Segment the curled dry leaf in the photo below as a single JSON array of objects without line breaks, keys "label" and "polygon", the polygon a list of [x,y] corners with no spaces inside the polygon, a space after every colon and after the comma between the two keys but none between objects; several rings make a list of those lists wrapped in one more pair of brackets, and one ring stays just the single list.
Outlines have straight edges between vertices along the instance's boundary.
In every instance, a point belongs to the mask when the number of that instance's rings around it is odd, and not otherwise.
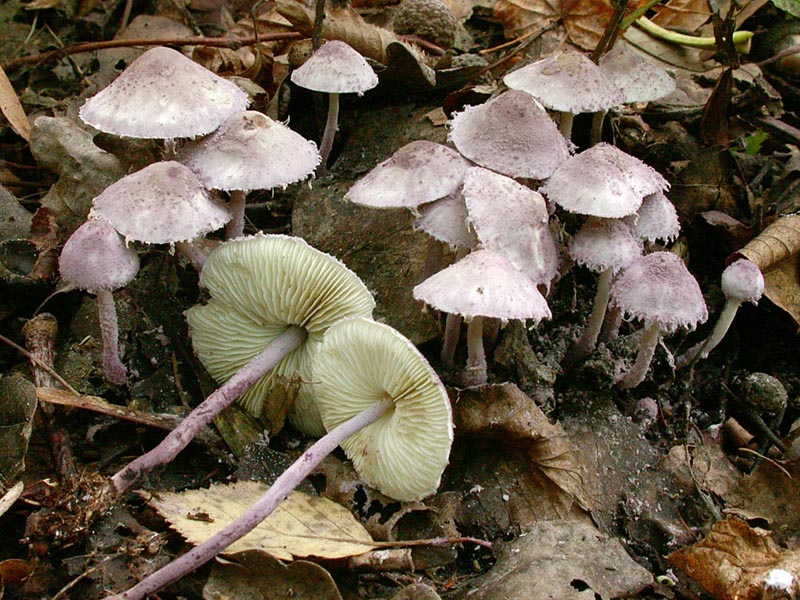
[{"label": "curled dry leaf", "polygon": [[14,89],[4,70],[0,66],[0,111],[6,118],[11,126],[12,130],[27,141],[29,141],[31,128],[24,110]]},{"label": "curled dry leaf", "polygon": [[695,544],[672,553],[667,557],[670,562],[698,583],[717,600],[754,600],[771,597],[766,592],[767,575],[776,568],[793,575],[794,579],[785,597],[795,597],[800,591],[800,550],[782,550],[775,542],[768,531],[751,527],[737,518],[729,518],[714,524],[708,536]]},{"label": "curled dry leaf", "polygon": [[[351,9],[331,6],[328,11],[321,30],[321,37],[330,40],[339,40],[345,42],[365,57],[370,58],[386,65],[386,48],[393,42],[401,42],[394,33],[382,28],[366,23],[361,16]],[[314,25],[314,10],[295,0],[277,0],[277,9],[280,14],[291,22],[294,27],[302,34],[310,37],[313,33]]]},{"label": "curled dry leaf", "polygon": [[789,314],[800,327],[800,255],[800,215],[795,214],[781,217],[772,223],[734,255],[747,258],[761,269],[765,279],[765,294],[769,300]]}]

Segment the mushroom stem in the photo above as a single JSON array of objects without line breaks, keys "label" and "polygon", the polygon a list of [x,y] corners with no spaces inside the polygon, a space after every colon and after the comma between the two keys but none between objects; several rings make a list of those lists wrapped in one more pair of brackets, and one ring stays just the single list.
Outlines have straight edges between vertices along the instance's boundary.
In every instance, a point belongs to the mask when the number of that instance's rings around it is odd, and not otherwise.
[{"label": "mushroom stem", "polygon": [[233,216],[226,226],[226,239],[232,239],[243,236],[244,231],[246,194],[243,190],[234,190],[230,192],[228,207]]},{"label": "mushroom stem", "polygon": [[596,145],[602,141],[603,123],[604,125],[605,118],[607,111],[605,110],[601,110],[593,113],[590,137],[590,146]]},{"label": "mushroom stem", "polygon": [[118,337],[118,320],[113,293],[109,290],[97,290],[96,299],[103,346],[103,358],[102,362],[105,375],[108,380],[117,385],[123,385],[127,383],[127,371],[120,359]]},{"label": "mushroom stem", "polygon": [[166,586],[178,580],[210,560],[234,542],[248,533],[272,513],[282,500],[314,470],[325,457],[347,438],[381,418],[394,404],[393,399],[387,396],[364,411],[331,430],[308,449],[286,470],[279,476],[265,494],[255,503],[226,527],[204,542],[144,579],[136,585],[120,595],[111,596],[107,599],[120,598],[127,600],[141,600]]},{"label": "mushroom stem", "polygon": [[339,100],[339,93],[329,93],[329,99],[328,110],[326,123],[319,151],[321,157],[321,161],[316,172],[316,176],[323,176],[327,171],[327,161],[332,148],[335,135],[338,128]]},{"label": "mushroom stem", "polygon": [[614,272],[610,269],[606,269],[599,274],[597,288],[591,313],[581,336],[568,353],[564,361],[564,367],[568,368],[588,356],[594,351],[606,314]]},{"label": "mushroom stem", "polygon": [[448,368],[452,368],[454,364],[454,359],[460,335],[461,317],[453,313],[447,313],[445,320],[445,326],[443,334],[443,338],[441,352],[441,360],[443,365]]},{"label": "mushroom stem", "polygon": [[682,368],[698,360],[707,358],[708,354],[719,344],[728,332],[741,303],[734,300],[728,299],[725,303],[716,323],[711,333],[707,339],[696,344],[676,359],[676,368]]},{"label": "mushroom stem", "polygon": [[481,316],[473,316],[468,325],[467,334],[467,343],[468,355],[464,377],[466,385],[482,385],[487,383],[488,377],[487,367],[483,341],[483,326],[484,318]]},{"label": "mushroom stem", "polygon": [[564,111],[560,112],[559,121],[559,129],[562,135],[568,142],[571,138],[571,134],[574,120],[574,116],[571,112]]},{"label": "mushroom stem", "polygon": [[631,389],[643,382],[646,376],[656,348],[659,339],[660,329],[660,325],[656,322],[646,324],[641,341],[640,347],[633,367],[620,379],[617,381],[616,386],[620,389]]},{"label": "mushroom stem", "polygon": [[292,351],[299,347],[307,339],[307,333],[302,327],[291,326],[271,342],[257,355],[193,410],[174,430],[170,432],[158,446],[134,460],[114,475],[111,480],[117,494],[121,494],[129,490],[139,477],[158,466],[172,461],[190,442],[200,430],[225,408],[231,404],[259,379]]},{"label": "mushroom stem", "polygon": [[175,247],[192,265],[199,274],[201,272],[207,258],[207,256],[199,246],[190,241],[185,241],[183,242],[176,242]]}]

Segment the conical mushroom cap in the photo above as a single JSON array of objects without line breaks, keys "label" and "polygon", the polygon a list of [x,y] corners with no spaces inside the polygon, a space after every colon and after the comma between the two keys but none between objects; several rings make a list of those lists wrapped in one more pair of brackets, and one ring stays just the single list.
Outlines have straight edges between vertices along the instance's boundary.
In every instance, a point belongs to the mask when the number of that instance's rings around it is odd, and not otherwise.
[{"label": "conical mushroom cap", "polygon": [[668,188],[669,184],[657,171],[638,159],[606,143],[600,143],[572,157],[560,165],[539,190],[549,198],[570,212],[606,218],[619,218],[632,214],[638,210],[645,196]]},{"label": "conical mushroom cap", "polygon": [[299,375],[302,382],[297,399],[289,415],[291,422],[304,432],[318,436],[325,433],[308,384],[312,379],[309,371],[310,357],[326,329],[337,320],[347,317],[371,317],[375,305],[373,297],[358,277],[335,258],[311,247],[303,239],[286,236],[257,234],[224,242],[208,256],[199,283],[209,291],[210,299],[206,304],[192,307],[187,314],[194,349],[203,364],[217,381],[224,382],[259,353],[274,339],[292,325],[303,327],[308,335],[306,342],[283,359],[241,397],[240,402],[255,416],[261,416],[264,403],[271,389]]},{"label": "conical mushroom cap", "polygon": [[453,193],[432,202],[427,203],[418,207],[419,215],[415,221],[415,227],[424,231],[435,239],[456,248],[474,249],[478,243],[478,239],[468,220],[468,212],[462,191],[458,189]]},{"label": "conical mushroom cap", "polygon": [[510,178],[479,167],[472,167],[464,178],[463,191],[472,225],[484,248],[500,253],[535,283],[548,285],[558,272],[558,250],[549,230],[547,206],[541,194],[522,185]]},{"label": "conical mushroom cap", "polygon": [[321,160],[315,144],[283,125],[256,111],[237,112],[230,117],[211,135],[186,145],[179,156],[180,162],[192,169],[207,188],[227,191],[236,190],[246,191],[282,187],[301,180],[312,174]]},{"label": "conical mushroom cap", "polygon": [[577,263],[586,267],[595,272],[600,272],[610,269],[614,272],[626,267],[643,254],[643,244],[635,237],[628,226],[618,219],[606,219],[594,217],[590,217],[572,239],[569,246],[569,254]]},{"label": "conical mushroom cap", "polygon": [[313,359],[312,370],[316,400],[326,429],[330,430],[387,397],[394,401],[394,405],[379,420],[356,433],[341,444],[357,471],[365,481],[390,497],[405,501],[418,500],[435,493],[448,460],[453,437],[452,414],[447,392],[436,374],[413,344],[389,326],[365,319],[347,319],[332,325],[326,332]]},{"label": "conical mushroom cap", "polygon": [[708,318],[708,313],[702,293],[696,280],[679,257],[671,252],[654,252],[640,258],[620,272],[613,284],[611,292],[610,305],[616,306],[630,317],[642,320],[647,324],[658,323],[661,329],[669,333],[673,332],[682,327],[691,329]]},{"label": "conical mushroom cap", "polygon": [[228,209],[212,201],[203,185],[188,167],[173,161],[162,161],[148,166],[115,182],[94,199],[90,216],[105,219],[128,240],[157,244],[168,244],[192,240],[220,228],[232,218]]},{"label": "conical mushroom cap", "polygon": [[511,177],[542,179],[549,177],[559,165],[569,157],[570,146],[550,117],[531,95],[521,91],[509,90],[479,106],[469,106],[454,116],[451,122],[450,138],[460,153],[479,165]]},{"label": "conical mushroom cap", "polygon": [[101,220],[89,220],[76,229],[64,245],[59,260],[60,273],[63,280],[79,289],[94,293],[101,291],[110,291],[123,287],[134,279],[139,269],[139,261],[137,253],[131,248],[127,247],[119,233],[108,222]]},{"label": "conical mushroom cap", "polygon": [[414,209],[421,204],[431,202],[455,192],[463,179],[464,174],[470,163],[455,151],[443,145],[428,141],[413,141],[399,149],[388,159],[380,163],[350,188],[344,199],[352,202],[376,208],[405,208]]},{"label": "conical mushroom cap", "polygon": [[165,47],[157,47],[149,50],[133,61],[114,82],[86,101],[79,111],[81,119],[96,129],[119,136],[166,139],[204,135],[213,131],[231,114],[245,109],[250,102],[246,93],[233,83],[218,76],[176,51]]},{"label": "conical mushroom cap", "polygon": [[606,110],[623,103],[624,98],[622,93],[589,57],[573,51],[560,52],[520,68],[504,76],[503,81],[509,88],[524,91],[532,95],[547,108],[557,111],[573,113],[594,112]]},{"label": "conical mushroom cap", "polygon": [[378,85],[378,77],[361,54],[344,42],[336,40],[331,40],[322,45],[304,64],[292,72],[291,77],[292,82],[301,87],[316,91],[330,93],[356,93],[360,94]]},{"label": "conical mushroom cap", "polygon": [[500,254],[486,249],[475,251],[452,265],[428,278],[412,290],[414,298],[423,301],[439,310],[460,315],[469,320],[477,316],[489,317],[501,319],[531,319],[540,320],[552,317],[546,301],[534,283]]},{"label": "conical mushroom cap", "polygon": [[676,87],[675,80],[662,68],[654,61],[634,52],[620,39],[610,51],[601,57],[599,67],[608,80],[622,91],[624,103],[647,102],[660,99],[672,93]]}]

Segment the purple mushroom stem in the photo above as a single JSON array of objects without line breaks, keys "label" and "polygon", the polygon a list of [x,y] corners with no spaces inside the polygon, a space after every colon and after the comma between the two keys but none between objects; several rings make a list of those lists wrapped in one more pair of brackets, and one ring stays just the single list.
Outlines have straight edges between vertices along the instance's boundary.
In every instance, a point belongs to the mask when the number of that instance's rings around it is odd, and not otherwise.
[{"label": "purple mushroom stem", "polygon": [[96,300],[98,308],[98,314],[103,344],[103,357],[102,361],[104,372],[108,380],[115,384],[122,385],[127,384],[127,371],[120,358],[118,338],[118,321],[113,292],[109,290],[96,290]]},{"label": "purple mushroom stem", "polygon": [[199,246],[190,241],[186,241],[182,242],[176,242],[175,247],[180,254],[189,261],[199,274],[201,272],[205,263],[207,256]]},{"label": "purple mushroom stem", "polygon": [[255,357],[237,372],[199,405],[156,447],[131,462],[112,477],[112,484],[117,494],[126,492],[143,475],[157,466],[168,463],[190,443],[199,430],[246,391],[255,382],[271,369],[283,358],[303,343],[307,337],[306,330],[296,326],[291,326],[268,345]]},{"label": "purple mushroom stem", "polygon": [[565,365],[572,365],[590,355],[595,349],[607,310],[613,277],[613,269],[606,269],[599,274],[592,310],[582,335],[569,352],[565,360]]},{"label": "purple mushroom stem", "polygon": [[283,499],[318,466],[320,462],[342,442],[355,433],[378,420],[394,403],[391,398],[386,397],[330,431],[307,450],[286,470],[278,477],[266,493],[260,499],[225,528],[204,542],[144,579],[133,587],[119,595],[109,596],[108,600],[116,599],[135,600],[143,599],[181,578],[210,560],[230,545],[251,531],[274,511]]},{"label": "purple mushroom stem", "polygon": [[480,316],[473,316],[468,325],[467,332],[467,342],[468,356],[464,375],[466,385],[482,385],[486,383],[488,379],[487,366],[483,340],[483,329],[484,317]]},{"label": "purple mushroom stem", "polygon": [[339,102],[339,93],[329,93],[329,100],[326,124],[320,146],[319,152],[321,157],[321,161],[316,171],[316,176],[323,176],[327,171],[327,162],[332,148],[335,135],[338,128]]},{"label": "purple mushroom stem", "polygon": [[641,342],[634,365],[631,368],[616,384],[619,389],[631,389],[637,386],[645,380],[651,362],[659,339],[660,330],[660,326],[657,322],[653,322],[646,325],[642,337]]},{"label": "purple mushroom stem", "polygon": [[242,190],[231,190],[228,207],[234,217],[226,225],[225,234],[226,232],[226,239],[233,239],[244,235],[245,207],[247,194]]}]

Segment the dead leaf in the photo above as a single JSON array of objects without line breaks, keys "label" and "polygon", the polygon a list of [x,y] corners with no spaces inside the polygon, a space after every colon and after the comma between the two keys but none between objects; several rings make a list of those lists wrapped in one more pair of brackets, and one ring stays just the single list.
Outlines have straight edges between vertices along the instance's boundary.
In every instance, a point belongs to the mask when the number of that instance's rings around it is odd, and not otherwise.
[{"label": "dead leaf", "polygon": [[[256,528],[227,548],[226,553],[231,554],[248,550],[262,550],[281,560],[292,560],[296,557],[314,556],[324,558],[341,558],[363,553],[376,547],[372,539],[362,525],[343,507],[325,498],[293,492],[277,508],[273,513]],[[190,490],[180,493],[163,493],[147,500],[189,543],[200,544],[228,525],[253,504],[267,491],[268,486],[260,482],[242,481],[231,485],[215,484],[207,489]],[[208,516],[202,520],[188,518],[199,511]]]},{"label": "dead leaf", "polygon": [[0,111],[6,118],[11,126],[12,130],[27,141],[30,141],[30,136],[31,128],[24,110],[14,89],[4,70],[0,66]]},{"label": "dead leaf", "polygon": [[765,584],[769,572],[780,568],[794,576],[793,591],[785,597],[791,597],[800,592],[800,550],[784,551],[776,544],[768,531],[751,527],[737,518],[730,518],[714,524],[708,537],[695,544],[672,553],[667,557],[670,562],[698,583],[717,600],[758,600],[768,597],[765,592]]},{"label": "dead leaf", "polygon": [[495,565],[489,572],[481,577],[472,579],[456,598],[474,600],[493,600],[503,598],[555,598],[584,599],[632,597],[652,583],[652,575],[631,559],[618,539],[607,536],[588,523],[554,521],[538,523],[531,532],[503,545]]},{"label": "dead leaf", "polygon": [[664,4],[657,4],[652,8],[657,14],[650,20],[665,28],[672,28],[690,32],[696,31],[710,19],[711,14],[707,0],[671,0]]},{"label": "dead leaf", "polygon": [[[386,65],[386,49],[390,43],[400,41],[394,33],[385,29],[366,23],[360,15],[351,9],[331,6],[322,27],[321,37],[330,40],[339,40],[344,41],[364,56],[371,59]],[[301,33],[309,37],[313,34],[314,11],[295,0],[277,0],[277,9],[280,14],[291,22],[294,27]]]},{"label": "dead leaf", "polygon": [[247,551],[237,554],[235,561],[216,561],[203,591],[203,600],[257,599],[262,600],[282,600],[288,598],[295,600],[343,600],[331,575],[322,567],[312,562],[299,560],[285,566],[277,559],[265,553],[256,551]]}]

